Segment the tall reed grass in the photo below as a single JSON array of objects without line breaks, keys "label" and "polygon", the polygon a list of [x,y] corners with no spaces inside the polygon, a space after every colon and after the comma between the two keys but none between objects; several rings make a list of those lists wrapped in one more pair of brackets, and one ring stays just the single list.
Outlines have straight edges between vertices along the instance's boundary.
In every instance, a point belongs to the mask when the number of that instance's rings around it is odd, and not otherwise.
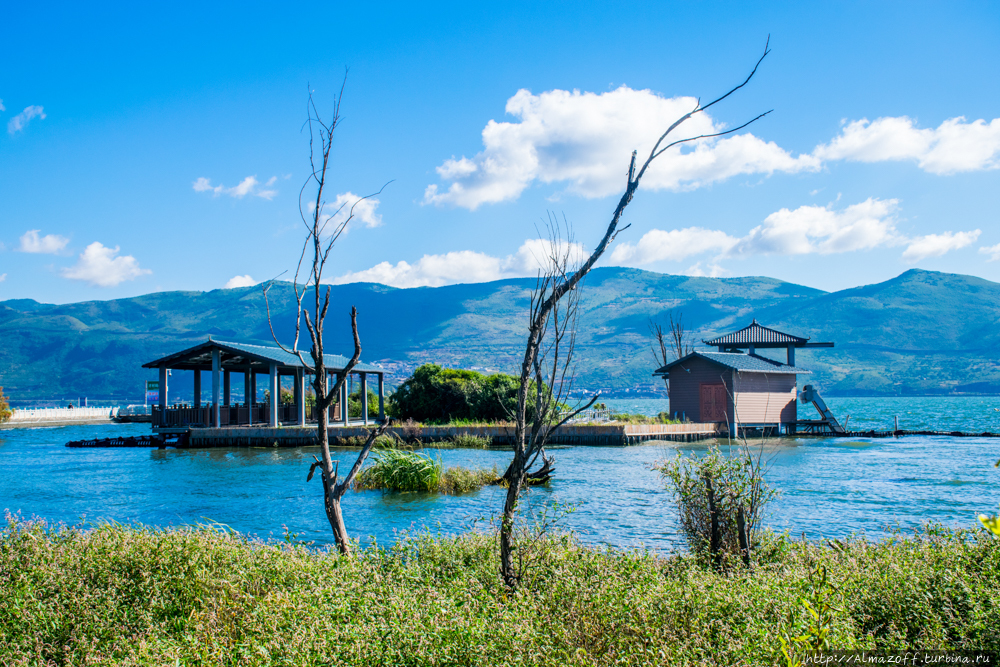
[{"label": "tall reed grass", "polygon": [[583,547],[568,536],[549,536],[539,550],[532,577],[511,597],[499,579],[496,535],[471,533],[450,538],[423,535],[404,539],[392,548],[368,548],[352,558],[291,544],[268,544],[214,528],[158,530],[107,525],[89,531],[13,520],[0,533],[0,665],[34,665],[484,665],[771,665],[781,660],[781,638],[804,634],[812,619],[802,600],[816,599],[815,574],[821,567],[827,576],[832,617],[824,625],[833,648],[893,651],[912,649],[978,649],[1000,651],[1000,541],[982,529],[976,533],[931,529],[878,542],[855,539],[829,546],[775,537],[755,553],[755,567],[720,573],[693,556]]}]

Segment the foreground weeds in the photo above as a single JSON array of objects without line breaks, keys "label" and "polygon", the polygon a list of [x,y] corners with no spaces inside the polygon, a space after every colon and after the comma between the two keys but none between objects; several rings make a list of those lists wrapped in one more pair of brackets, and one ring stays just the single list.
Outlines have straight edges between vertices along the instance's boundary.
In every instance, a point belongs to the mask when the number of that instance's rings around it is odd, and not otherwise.
[{"label": "foreground weeds", "polygon": [[811,620],[802,600],[816,599],[816,572],[823,570],[833,615],[827,625],[829,644],[836,648],[970,648],[1000,650],[1000,541],[989,535],[935,530],[878,543],[859,540],[825,547],[773,538],[759,552],[752,571],[736,566],[720,573],[691,556],[659,557],[651,554],[581,547],[567,536],[554,536],[533,565],[532,578],[509,598],[498,579],[495,536],[475,534],[407,539],[391,549],[366,549],[352,559],[291,544],[267,544],[210,528],[155,530],[108,525],[85,531],[11,519],[0,537],[0,665],[589,665],[774,664],[781,656],[781,637],[805,633]]}]

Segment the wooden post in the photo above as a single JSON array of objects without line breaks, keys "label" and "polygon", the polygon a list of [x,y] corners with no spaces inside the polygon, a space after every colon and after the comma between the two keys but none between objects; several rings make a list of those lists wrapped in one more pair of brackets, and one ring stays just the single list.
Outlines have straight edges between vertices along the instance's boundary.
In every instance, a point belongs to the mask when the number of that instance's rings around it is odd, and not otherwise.
[{"label": "wooden post", "polygon": [[349,373],[343,382],[341,390],[341,397],[342,401],[341,406],[341,411],[342,423],[345,428],[349,423],[349,398],[348,387]]},{"label": "wooden post", "polygon": [[257,373],[251,369],[250,379],[251,377],[251,396],[250,401],[251,405],[256,404],[257,402],[257,384],[256,377]]},{"label": "wooden post", "polygon": [[379,421],[384,423],[385,419],[384,390],[384,374],[379,372],[378,377],[379,416]]},{"label": "wooden post", "polygon": [[244,371],[244,403],[246,407],[252,407],[254,400],[252,387],[253,385],[251,377],[252,375],[252,370],[249,365]]},{"label": "wooden post", "polygon": [[226,408],[231,406],[231,373],[229,370],[225,370],[223,374],[223,404]]},{"label": "wooden post", "polygon": [[165,414],[167,403],[167,369],[165,365],[159,365],[159,382],[158,403],[160,415],[160,424],[156,424],[156,426],[166,426],[166,418]]},{"label": "wooden post", "polygon": [[789,344],[787,348],[787,365],[795,367],[795,348],[794,344]]},{"label": "wooden post", "polygon": [[277,364],[272,362],[270,365],[269,386],[269,418],[268,425],[273,428],[278,426],[278,413],[280,397],[280,384]]},{"label": "wooden post", "polygon": [[899,431],[898,422],[898,415],[894,415],[894,434]]},{"label": "wooden post", "polygon": [[193,370],[193,385],[194,386],[193,393],[193,407],[198,410],[201,406],[201,393],[202,389],[201,384],[201,370]]},{"label": "wooden post", "polygon": [[212,415],[211,417],[213,428],[221,428],[220,401],[220,381],[221,359],[221,351],[216,347],[212,352]]},{"label": "wooden post", "polygon": [[365,426],[369,425],[368,412],[367,379],[367,373],[360,373],[361,383],[361,399],[362,419]]}]

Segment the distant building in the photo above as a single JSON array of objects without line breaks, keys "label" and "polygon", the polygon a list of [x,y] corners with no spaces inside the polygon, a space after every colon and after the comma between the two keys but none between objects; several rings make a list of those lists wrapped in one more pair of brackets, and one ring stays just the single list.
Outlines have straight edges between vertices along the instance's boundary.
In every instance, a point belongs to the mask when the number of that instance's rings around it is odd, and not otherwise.
[{"label": "distant building", "polygon": [[[762,326],[754,320],[750,325],[736,332],[701,342],[719,350],[711,352],[693,352],[656,370],[653,374],[667,378],[671,416],[695,422],[721,422],[726,424],[731,434],[745,428],[794,432],[797,421],[797,376],[810,371],[795,366],[795,348],[833,347],[833,343],[810,343],[809,339],[784,333]],[[756,349],[783,348],[787,350],[787,364],[757,355]]]}]

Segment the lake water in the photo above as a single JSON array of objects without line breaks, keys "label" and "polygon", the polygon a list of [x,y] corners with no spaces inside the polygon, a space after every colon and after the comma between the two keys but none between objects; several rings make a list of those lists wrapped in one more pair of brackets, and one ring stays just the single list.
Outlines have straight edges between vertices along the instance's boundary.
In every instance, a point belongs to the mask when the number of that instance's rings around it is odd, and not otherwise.
[{"label": "lake water", "polygon": [[[148,425],[118,425],[0,430],[0,509],[67,523],[113,521],[161,526],[216,522],[266,538],[280,539],[286,528],[300,539],[327,545],[330,538],[318,481],[304,481],[316,448],[207,450],[65,449],[68,440],[148,433]],[[908,529],[931,521],[957,527],[973,527],[979,512],[996,512],[1000,496],[1000,471],[992,466],[1000,456],[1000,438],[911,437],[880,439],[785,438],[767,441],[765,457],[769,462],[768,480],[783,493],[770,509],[769,526],[810,537],[840,537],[860,531],[877,538],[893,525]],[[576,532],[584,542],[624,547],[643,546],[667,552],[682,546],[674,503],[652,465],[678,452],[703,453],[709,444],[652,443],[628,448],[590,447],[554,448],[556,474],[550,487],[531,490],[528,503],[536,507],[555,503],[574,509],[560,524]],[[502,489],[488,488],[458,497],[421,494],[348,493],[343,502],[348,531],[367,542],[391,543],[400,531],[419,530],[452,533],[485,526],[502,506]],[[1000,397],[880,399],[834,398],[827,402],[853,428],[889,428],[896,414],[903,429],[1000,431]],[[510,453],[495,450],[423,450],[449,465],[506,467]],[[613,409],[654,414],[666,408],[665,400],[605,400]],[[345,469],[356,455],[350,450],[334,450]]]}]

